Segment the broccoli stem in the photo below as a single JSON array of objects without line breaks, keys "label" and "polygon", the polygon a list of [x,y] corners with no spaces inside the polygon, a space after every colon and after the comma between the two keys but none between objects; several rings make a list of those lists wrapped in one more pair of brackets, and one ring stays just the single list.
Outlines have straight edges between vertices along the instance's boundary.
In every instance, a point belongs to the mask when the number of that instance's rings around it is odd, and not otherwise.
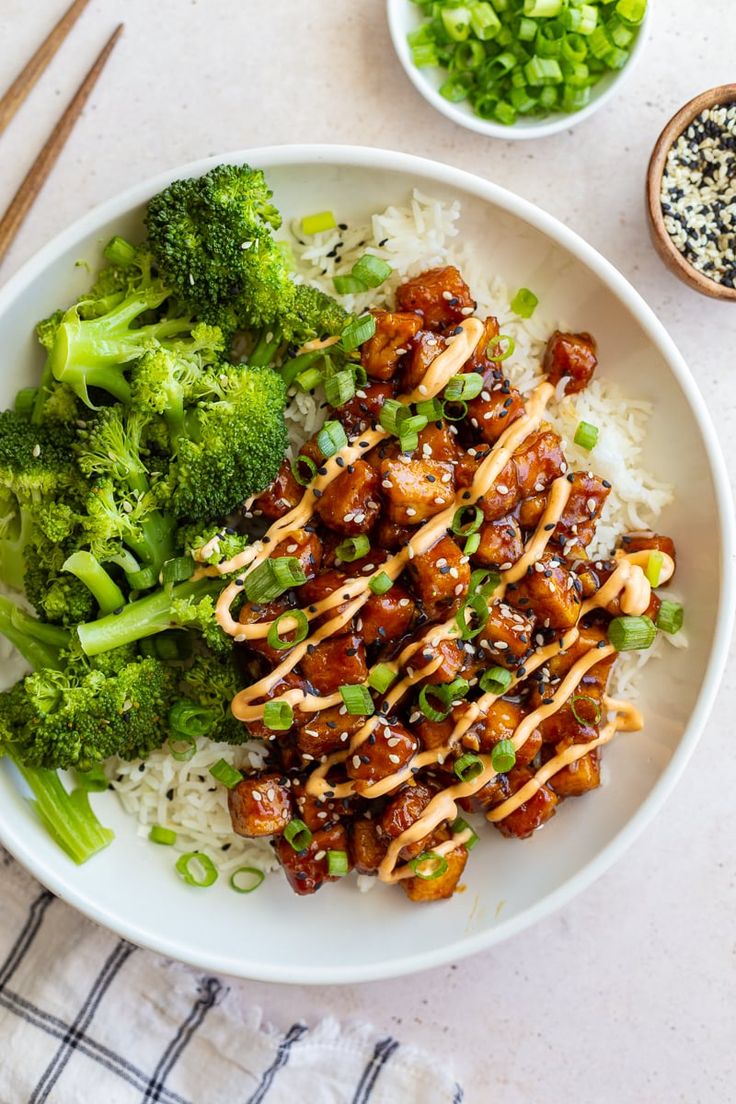
[{"label": "broccoli stem", "polygon": [[283,338],[279,332],[272,329],[266,329],[262,334],[248,358],[248,364],[252,366],[261,367],[267,366],[271,364],[279,348],[283,342]]},{"label": "broccoli stem", "polygon": [[51,392],[54,380],[50,356],[47,356],[39,383],[31,415],[31,423],[37,425],[41,423],[45,404]]},{"label": "broccoli stem", "polygon": [[62,669],[65,665],[60,659],[60,654],[69,644],[69,632],[57,626],[40,622],[13,604],[9,599],[0,595],[0,633],[10,641],[34,669],[41,669],[47,667]]},{"label": "broccoli stem", "polygon": [[108,845],[115,838],[112,830],[102,826],[91,807],[88,795],[82,788],[68,793],[56,771],[39,768],[30,768],[12,759],[33,794],[31,803],[43,825],[55,841],[75,863],[81,864]]},{"label": "broccoli stem", "polygon": [[200,580],[184,582],[168,590],[163,589],[129,604],[118,614],[113,614],[77,626],[77,632],[83,650],[87,656],[95,656],[121,646],[178,626],[178,622],[172,614],[173,603],[179,600],[200,599],[208,595],[219,593],[222,589],[222,579],[205,578]]},{"label": "broccoli stem", "polygon": [[6,525],[6,534],[0,537],[0,578],[8,586],[22,593],[24,587],[25,563],[24,551],[26,546],[30,541],[33,527],[31,514],[25,509],[16,504],[12,509],[17,510],[17,516],[9,519]]},{"label": "broccoli stem", "polygon": [[116,609],[125,605],[125,596],[121,590],[91,552],[81,550],[72,554],[62,566],[62,570],[66,571],[74,575],[87,586],[97,601],[102,615],[111,613]]}]

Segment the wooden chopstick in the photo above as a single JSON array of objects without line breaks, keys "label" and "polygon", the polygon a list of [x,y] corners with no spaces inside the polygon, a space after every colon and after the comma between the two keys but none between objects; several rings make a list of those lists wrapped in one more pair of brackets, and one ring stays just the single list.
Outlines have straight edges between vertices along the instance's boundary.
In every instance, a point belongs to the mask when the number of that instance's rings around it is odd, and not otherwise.
[{"label": "wooden chopstick", "polygon": [[75,0],[57,23],[18,76],[10,86],[0,101],[0,135],[4,131],[37,82],[39,78],[46,69],[69,32],[87,5],[90,0]]},{"label": "wooden chopstick", "polygon": [[85,77],[17,191],[0,222],[0,263],[4,258],[31,206],[46,180],[67,140],[69,135],[98,79],[123,29],[123,24],[119,24]]}]

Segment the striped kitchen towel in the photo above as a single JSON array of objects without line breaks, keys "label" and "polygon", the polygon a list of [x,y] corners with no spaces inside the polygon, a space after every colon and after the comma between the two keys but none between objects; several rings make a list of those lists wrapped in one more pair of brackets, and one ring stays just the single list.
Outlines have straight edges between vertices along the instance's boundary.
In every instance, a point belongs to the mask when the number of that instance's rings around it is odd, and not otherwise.
[{"label": "striped kitchen towel", "polygon": [[311,1027],[300,1020],[280,1031],[263,1025],[260,1011],[248,1006],[246,983],[207,975],[137,948],[87,920],[41,887],[0,848],[0,1104],[415,1104],[460,1104],[462,1091],[444,1065],[367,1026],[341,1026],[330,1020]]}]

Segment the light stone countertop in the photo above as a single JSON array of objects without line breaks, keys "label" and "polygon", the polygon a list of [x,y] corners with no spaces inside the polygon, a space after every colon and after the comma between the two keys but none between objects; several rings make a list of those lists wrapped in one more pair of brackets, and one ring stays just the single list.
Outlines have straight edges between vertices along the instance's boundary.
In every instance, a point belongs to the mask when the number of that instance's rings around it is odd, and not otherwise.
[{"label": "light stone countertop", "polygon": [[[158,171],[195,158],[249,146],[316,140],[382,146],[430,156],[479,173],[539,204],[581,234],[623,272],[651,304],[683,352],[710,407],[733,479],[736,475],[736,306],[705,300],[665,271],[648,241],[642,206],[646,161],[660,128],[678,106],[703,89],[736,79],[736,6],[732,0],[656,0],[645,57],[619,97],[574,131],[533,143],[489,141],[434,114],[409,83],[391,51],[382,0],[94,0],[50,69],[1,142],[0,211],[9,200],[67,99],[119,17],[127,28],[89,105],[0,274],[4,280],[45,241],[97,203]],[[494,950],[452,966],[402,980],[339,988],[300,989],[238,982],[245,1002],[260,1002],[271,1020],[285,1025],[295,1011],[313,1020],[324,1014],[371,1020],[404,1040],[452,1056],[470,1104],[678,1104],[725,1104],[736,1099],[736,830],[734,818],[736,665],[732,660],[697,755],[663,810],[622,862],[562,911]],[[66,5],[62,0],[0,0],[0,89],[6,86]]]}]

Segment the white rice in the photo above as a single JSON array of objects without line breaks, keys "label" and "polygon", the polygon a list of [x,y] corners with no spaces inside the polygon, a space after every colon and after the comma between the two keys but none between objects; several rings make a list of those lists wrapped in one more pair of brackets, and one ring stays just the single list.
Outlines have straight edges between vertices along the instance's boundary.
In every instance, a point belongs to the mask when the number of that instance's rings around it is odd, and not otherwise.
[{"label": "white rice", "polygon": [[[503,333],[514,337],[515,350],[502,367],[513,383],[525,394],[539,381],[545,342],[562,321],[546,317],[543,302],[528,321],[511,313],[509,289],[499,276],[489,277],[483,258],[470,246],[458,245],[460,204],[442,202],[415,190],[407,207],[391,207],[373,216],[369,225],[348,226],[300,240],[295,225],[292,245],[297,264],[297,278],[332,293],[332,276],[348,272],[359,255],[369,252],[389,262],[394,273],[379,289],[341,299],[346,309],[357,312],[392,302],[397,285],[427,268],[448,263],[457,264],[477,301],[479,316],[496,315]],[[139,835],[147,835],[152,823],[176,829],[179,849],[208,851],[225,875],[244,863],[269,871],[279,866],[267,841],[248,841],[232,833],[225,790],[210,777],[208,768],[221,757],[236,765],[260,766],[264,747],[254,741],[239,749],[203,741],[192,761],[178,764],[165,749],[154,753],[143,763],[115,763],[111,781],[126,810],[137,818]],[[641,468],[640,456],[652,405],[623,396],[616,385],[601,375],[582,394],[552,402],[546,418],[561,435],[572,469],[590,469],[613,484],[589,552],[592,558],[609,555],[621,533],[652,527],[661,510],[673,500],[672,489]],[[661,632],[654,647],[646,652],[625,654],[618,659],[611,685],[612,693],[633,698],[643,667],[671,646],[687,646],[683,632],[672,638]],[[285,413],[294,449],[314,434],[323,419],[323,395],[296,392]],[[600,427],[600,436],[593,454],[580,449],[572,441],[580,419]]]}]

